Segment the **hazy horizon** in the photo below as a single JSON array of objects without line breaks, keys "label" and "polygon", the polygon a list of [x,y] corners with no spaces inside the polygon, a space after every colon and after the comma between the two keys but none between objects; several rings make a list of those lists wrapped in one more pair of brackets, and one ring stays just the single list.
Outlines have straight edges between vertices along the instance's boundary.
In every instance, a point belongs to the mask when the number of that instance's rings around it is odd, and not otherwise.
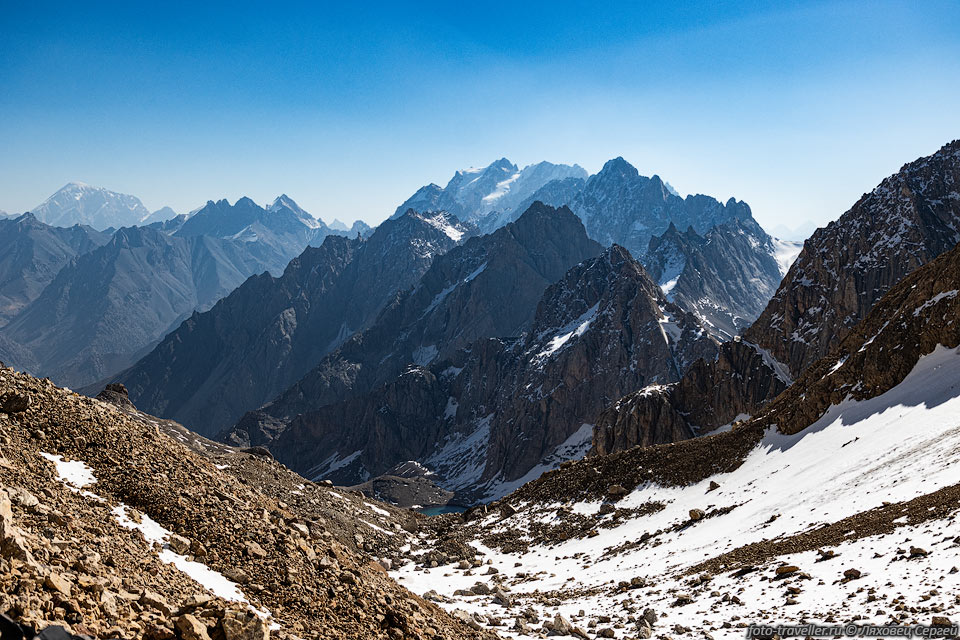
[{"label": "hazy horizon", "polygon": [[960,90],[952,81],[960,69],[960,11],[954,3],[858,2],[752,3],[721,7],[711,3],[681,7],[640,2],[623,8],[597,8],[587,4],[486,5],[483,10],[437,4],[405,9],[375,3],[354,8],[291,4],[265,9],[224,5],[102,6],[10,7],[0,33],[1,114],[0,208],[12,214],[32,209],[68,182],[82,182],[139,197],[151,211],[168,205],[181,214],[212,200],[247,196],[264,205],[283,192],[322,220],[381,222],[420,186],[433,182],[444,186],[455,171],[506,157],[519,166],[542,161],[580,165],[593,175],[609,159],[621,155],[644,175],[657,174],[679,191],[747,201],[764,227],[822,225],[844,213],[864,192],[911,160],[931,153],[960,134],[955,112]]}]

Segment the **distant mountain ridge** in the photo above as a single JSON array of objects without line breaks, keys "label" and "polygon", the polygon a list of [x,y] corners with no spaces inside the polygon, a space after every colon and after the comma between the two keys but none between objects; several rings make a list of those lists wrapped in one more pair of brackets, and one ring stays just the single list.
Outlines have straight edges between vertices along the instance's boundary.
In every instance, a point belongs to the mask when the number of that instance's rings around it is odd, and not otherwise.
[{"label": "distant mountain ridge", "polygon": [[414,285],[435,259],[476,232],[447,214],[430,215],[411,213],[379,225],[368,238],[328,236],[319,248],[309,247],[290,263],[279,278],[263,274],[251,278],[207,312],[193,314],[139,362],[118,377],[127,385],[133,400],[158,415],[174,417],[201,433],[212,434],[230,426],[244,413],[268,401],[295,382],[331,350],[336,348],[355,332],[364,329],[398,292]]},{"label": "distant mountain ridge", "polygon": [[[544,163],[529,166],[520,172],[505,157],[485,168],[457,172],[445,189],[433,184],[421,188],[398,209],[434,210],[471,211],[483,231],[490,232],[514,220],[536,201],[556,207],[567,205],[582,221],[590,237],[604,245],[619,244],[631,252],[677,300],[680,305],[700,316],[714,335],[727,340],[757,319],[798,250],[796,243],[782,242],[768,235],[755,220],[748,204],[731,198],[724,204],[706,195],[681,196],[658,176],[644,177],[622,157],[610,159],[596,175],[588,176],[576,164],[572,168]],[[492,208],[494,202],[503,205],[500,209]]]},{"label": "distant mountain ridge", "polygon": [[119,229],[107,243],[79,256],[62,268],[40,294],[2,329],[5,336],[30,351],[39,371],[62,384],[77,387],[95,382],[128,366],[194,310],[208,307],[232,290],[252,274],[265,271],[266,265],[254,257],[238,242],[205,236],[175,237],[144,226]]},{"label": "distant mountain ridge", "polygon": [[119,193],[77,182],[70,182],[31,211],[38,220],[52,226],[70,227],[76,224],[86,225],[98,230],[138,225],[148,221],[153,214],[134,196]]},{"label": "distant mountain ridge", "polygon": [[408,209],[419,211],[448,211],[463,220],[477,224],[483,232],[488,233],[520,216],[534,202],[528,199],[538,190],[553,180],[569,178],[587,178],[587,172],[577,165],[573,166],[543,162],[526,166],[522,170],[504,157],[484,168],[474,168],[457,171],[444,188],[432,183],[422,187],[396,209],[393,218],[401,215]]},{"label": "distant mountain ridge", "polygon": [[74,258],[106,243],[110,237],[91,228],[77,225],[69,228],[54,227],[41,222],[30,212],[15,218],[0,220],[0,326],[5,324],[31,302],[36,299],[62,268]]}]

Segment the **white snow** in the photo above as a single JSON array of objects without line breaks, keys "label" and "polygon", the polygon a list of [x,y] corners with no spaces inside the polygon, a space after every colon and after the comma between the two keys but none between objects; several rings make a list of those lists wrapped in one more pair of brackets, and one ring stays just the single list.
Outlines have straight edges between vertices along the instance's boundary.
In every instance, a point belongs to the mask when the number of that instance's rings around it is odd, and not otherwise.
[{"label": "white snow", "polygon": [[565,345],[571,338],[581,336],[588,330],[598,311],[599,302],[585,312],[579,317],[558,330],[557,334],[551,338],[549,342],[544,349],[539,352],[534,358],[540,360],[548,358]]},{"label": "white snow", "polygon": [[511,186],[520,176],[522,172],[517,172],[505,180],[504,180],[496,184],[495,190],[482,198],[483,203],[487,204],[491,204],[499,199],[509,191]]},{"label": "white snow", "polygon": [[312,468],[308,470],[307,475],[314,480],[318,479],[350,464],[363,452],[358,450],[341,459],[337,453],[334,453]]},{"label": "white snow", "polygon": [[[165,543],[172,533],[146,514],[137,512],[138,522],[129,515],[135,511],[121,502],[110,510],[119,526],[140,532],[148,546],[155,544],[163,546],[158,558],[165,563],[171,564],[216,596],[232,601],[243,603],[263,619],[270,619],[273,615],[268,611],[252,606],[237,584],[201,563],[190,560],[185,556],[173,552]],[[106,502],[102,497],[80,489],[96,483],[96,479],[91,468],[81,461],[65,461],[62,456],[41,452],[40,455],[54,464],[59,478],[70,489],[99,502]],[[274,622],[270,628],[280,628]]]},{"label": "white snow", "polygon": [[949,291],[943,292],[937,294],[932,298],[916,309],[913,312],[914,317],[918,317],[923,310],[938,303],[942,300],[955,298],[958,294],[958,290],[953,290]]},{"label": "white snow", "polygon": [[475,279],[481,273],[486,269],[488,263],[485,262],[467,276],[463,281],[463,283],[468,283]]},{"label": "white snow", "polygon": [[484,496],[484,501],[490,501],[500,499],[527,483],[534,480],[543,474],[558,467],[563,461],[580,459],[586,454],[592,444],[593,424],[583,423],[581,427],[560,444],[537,465],[520,478],[510,481],[505,481],[498,477],[487,486]]},{"label": "white snow", "polygon": [[451,224],[449,217],[445,214],[438,214],[433,216],[423,216],[423,219],[426,223],[443,232],[455,242],[459,242],[465,232]]},{"label": "white snow", "polygon": [[779,268],[782,276],[785,276],[791,266],[798,256],[803,247],[804,242],[796,241],[783,240],[776,238],[772,238],[773,250],[772,255],[777,262]]},{"label": "white snow", "polygon": [[96,483],[96,479],[91,468],[81,461],[65,461],[61,455],[57,455],[41,452],[40,455],[46,459],[54,463],[58,477],[61,481],[68,485],[70,489],[76,492],[83,488]]},{"label": "white snow", "polygon": [[[666,508],[651,515],[635,517],[611,528],[598,527],[596,537],[530,545],[529,551],[507,554],[472,543],[507,579],[525,571],[527,580],[509,583],[522,608],[532,606],[542,618],[560,613],[571,619],[584,609],[590,615],[623,615],[624,600],[631,594],[642,607],[653,607],[662,617],[654,630],[663,634],[676,624],[713,628],[714,637],[742,637],[743,629],[720,629],[733,615],[748,616],[762,610],[767,614],[745,622],[784,622],[793,613],[823,611],[828,606],[861,616],[860,624],[890,622],[875,610],[890,609],[889,602],[871,604],[848,596],[874,587],[879,592],[920,597],[935,586],[944,595],[960,590],[960,574],[949,574],[947,568],[960,564],[960,546],[937,542],[956,535],[954,521],[933,521],[899,529],[890,534],[852,540],[834,548],[841,556],[828,562],[816,562],[812,551],[779,558],[745,578],[719,574],[692,604],[674,608],[675,593],[691,591],[685,568],[744,545],[807,531],[889,502],[905,501],[959,482],[960,450],[960,352],[942,347],[921,359],[902,383],[880,396],[864,401],[844,400],[799,434],[787,436],[771,430],[737,469],[686,487],[640,486],[617,504],[626,509],[659,500]],[[419,594],[432,589],[454,601],[441,606],[512,617],[511,610],[499,609],[486,598],[453,596],[454,590],[470,588],[479,577],[443,568],[416,572],[412,564],[391,572],[401,583]],[[783,591],[765,579],[781,561],[795,564],[813,577],[797,597],[800,605],[785,608]],[[553,520],[558,503],[533,512],[523,511],[498,523],[495,530],[527,530],[530,520]],[[914,545],[938,549],[930,558],[891,563],[896,548]],[[610,593],[612,585],[635,576],[649,578],[652,586],[623,594]],[[644,545],[607,555],[603,552],[661,530],[671,530],[655,537],[656,546]],[[736,507],[684,528],[690,508],[710,509]],[[737,594],[747,606],[736,607],[705,595],[712,590]],[[599,500],[571,504],[575,512],[596,517]],[[841,585],[844,569],[860,568],[864,578]],[[559,592],[555,601],[525,595]],[[500,517],[490,514],[486,522],[493,527]],[[616,631],[617,639],[631,634],[630,629]],[[721,486],[707,493],[710,480]],[[510,631],[508,637],[526,637]]]},{"label": "white snow", "polygon": [[761,356],[765,364],[774,371],[775,375],[785,384],[789,386],[794,382],[787,365],[777,360],[767,349],[763,348],[756,344],[744,340],[743,342],[757,351]]}]

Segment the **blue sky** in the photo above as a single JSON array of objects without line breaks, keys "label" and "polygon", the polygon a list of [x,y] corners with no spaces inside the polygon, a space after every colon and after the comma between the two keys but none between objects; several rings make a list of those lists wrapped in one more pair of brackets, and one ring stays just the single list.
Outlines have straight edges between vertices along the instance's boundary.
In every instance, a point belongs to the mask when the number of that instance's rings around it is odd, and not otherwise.
[{"label": "blue sky", "polygon": [[422,183],[445,183],[457,168],[486,164],[504,155],[521,166],[541,160],[576,163],[595,173],[608,158],[622,155],[646,175],[657,173],[682,191],[746,199],[763,225],[827,223],[899,166],[960,136],[960,5],[956,2],[796,2],[610,3],[417,3],[407,6],[373,3],[3,3],[0,36],[0,207],[13,213],[31,208],[68,181],[76,180],[139,196],[149,208],[193,209],[209,199],[251,197],[262,204],[284,191],[320,218],[379,222]]}]

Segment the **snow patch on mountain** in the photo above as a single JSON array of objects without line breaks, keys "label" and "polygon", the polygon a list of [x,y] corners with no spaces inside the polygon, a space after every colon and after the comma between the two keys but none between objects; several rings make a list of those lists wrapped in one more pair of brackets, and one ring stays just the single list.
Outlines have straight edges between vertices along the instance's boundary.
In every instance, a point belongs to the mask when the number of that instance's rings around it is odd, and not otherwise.
[{"label": "snow patch on mountain", "polygon": [[777,262],[782,275],[785,275],[803,248],[803,241],[796,241],[784,240],[777,238],[771,238],[773,247],[772,255]]},{"label": "snow patch on mountain", "polygon": [[[955,420],[960,408],[960,352],[940,346],[922,359],[899,385],[879,396],[863,401],[843,400],[800,434],[786,436],[771,430],[735,471],[717,474],[689,486],[640,485],[615,505],[647,514],[621,518],[599,511],[600,500],[520,506],[520,513],[506,517],[495,511],[481,521],[488,533],[527,532],[528,549],[507,553],[488,547],[479,538],[470,541],[509,589],[514,608],[503,608],[483,597],[457,595],[477,582],[477,576],[442,567],[430,572],[406,565],[391,574],[416,594],[432,590],[444,597],[441,606],[503,617],[509,629],[518,610],[531,606],[541,619],[552,620],[557,613],[586,627],[587,621],[605,615],[629,625],[625,612],[653,608],[657,632],[692,624],[723,637],[741,637],[743,630],[723,626],[736,616],[764,610],[767,622],[824,622],[830,611],[863,624],[890,624],[891,597],[903,594],[906,606],[930,606],[960,589],[960,575],[946,570],[960,563],[960,545],[950,543],[955,535],[952,517],[910,524],[903,517],[894,531],[871,535],[850,531],[851,539],[831,547],[835,558],[825,563],[815,550],[779,555],[743,573],[715,572],[704,588],[691,568],[734,549],[807,532],[886,504],[908,501],[957,483],[955,468],[960,462],[960,428]],[[588,537],[548,541],[535,537],[534,528],[557,523],[560,509],[595,519],[598,527]],[[778,566],[799,566],[799,573],[775,575]],[[635,588],[616,589],[617,582],[638,578]],[[512,629],[508,637],[533,639],[534,634]],[[692,510],[705,510],[708,516],[691,519]],[[906,557],[910,547],[922,547],[924,552]],[[858,594],[877,593],[879,602]],[[630,628],[612,637],[632,636]],[[785,597],[783,587],[796,587]]]}]

